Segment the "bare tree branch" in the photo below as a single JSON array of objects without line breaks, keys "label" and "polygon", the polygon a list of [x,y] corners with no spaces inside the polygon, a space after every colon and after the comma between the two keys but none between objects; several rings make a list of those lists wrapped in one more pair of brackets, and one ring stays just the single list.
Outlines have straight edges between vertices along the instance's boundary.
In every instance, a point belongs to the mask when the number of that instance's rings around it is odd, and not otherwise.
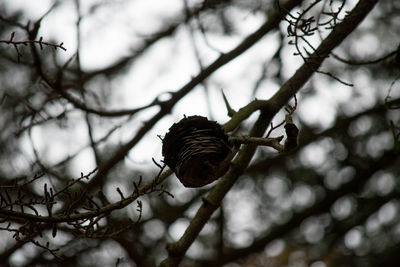
[{"label": "bare tree branch", "polygon": [[[350,34],[372,9],[378,0],[360,0],[356,6],[344,20],[333,29],[333,30],[310,57],[269,101],[270,106],[263,111],[251,130],[250,136],[261,136],[274,115],[286,104],[291,97],[297,93],[304,84],[318,68],[331,51],[344,40],[346,36]],[[256,147],[253,144],[242,147],[228,172],[221,178],[219,182],[211,191],[200,208],[198,210],[182,237],[177,242],[167,245],[168,257],[159,266],[178,266],[189,247],[197,237],[201,230],[214,212],[220,205],[221,201],[247,166],[253,156]]]}]

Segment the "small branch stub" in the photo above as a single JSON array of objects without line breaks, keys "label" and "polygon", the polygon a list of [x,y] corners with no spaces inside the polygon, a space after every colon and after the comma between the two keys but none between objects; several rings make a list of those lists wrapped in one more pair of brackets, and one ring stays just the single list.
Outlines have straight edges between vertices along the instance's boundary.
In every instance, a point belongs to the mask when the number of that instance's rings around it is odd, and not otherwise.
[{"label": "small branch stub", "polygon": [[218,123],[214,121],[209,121],[206,117],[198,116],[189,116],[172,125],[163,140],[163,144],[162,153],[164,157],[164,162],[173,170],[180,181],[186,187],[199,187],[204,186],[216,180],[223,175],[228,170],[230,160],[234,157],[233,146],[229,141],[228,137]]}]

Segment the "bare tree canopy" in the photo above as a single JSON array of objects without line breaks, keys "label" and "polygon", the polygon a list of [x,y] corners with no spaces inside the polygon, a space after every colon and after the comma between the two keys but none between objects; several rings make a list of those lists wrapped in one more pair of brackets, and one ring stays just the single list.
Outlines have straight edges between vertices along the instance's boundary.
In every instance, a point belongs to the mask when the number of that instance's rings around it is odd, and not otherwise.
[{"label": "bare tree canopy", "polygon": [[69,0],[40,4],[27,1],[8,1],[0,3],[0,191],[0,266],[272,266],[308,266],[317,267],[340,266],[397,266],[400,259],[400,22],[400,2],[371,0],[280,0],[126,1],[97,0],[91,1]]}]

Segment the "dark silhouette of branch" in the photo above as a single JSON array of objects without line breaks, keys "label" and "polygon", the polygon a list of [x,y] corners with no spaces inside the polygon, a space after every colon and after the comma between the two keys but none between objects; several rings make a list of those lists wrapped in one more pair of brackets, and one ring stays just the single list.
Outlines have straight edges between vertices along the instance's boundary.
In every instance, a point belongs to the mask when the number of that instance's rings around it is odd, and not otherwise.
[{"label": "dark silhouette of branch", "polygon": [[[298,149],[305,147],[313,142],[320,140],[325,137],[333,137],[338,135],[337,133],[344,129],[348,129],[350,124],[360,118],[364,116],[370,116],[374,115],[379,116],[383,116],[387,110],[386,103],[381,103],[369,109],[363,110],[363,111],[352,116],[338,116],[332,127],[320,132],[308,127],[305,123],[302,123],[302,127],[301,132]],[[256,173],[267,172],[271,166],[279,164],[286,156],[286,154],[278,154],[276,157],[270,158],[256,162],[247,168],[246,172],[251,174]],[[394,105],[400,103],[400,99],[394,99],[387,104]]]},{"label": "dark silhouette of branch", "polygon": [[[333,49],[343,41],[357,26],[373,8],[378,0],[360,0],[356,6],[342,22],[336,26],[333,30],[301,67],[296,72],[269,101],[269,107],[263,111],[251,130],[250,136],[261,136],[266,129],[265,123],[268,125],[272,118],[288,101],[292,97],[299,91],[304,84],[318,68]],[[168,253],[168,257],[159,266],[178,266],[189,247],[197,237],[203,227],[213,213],[219,206],[221,201],[237,179],[247,166],[251,159],[255,151],[255,147],[251,145],[247,145],[240,150],[229,171],[224,175],[206,198],[183,235],[177,242],[171,244],[167,247]]]},{"label": "dark silhouette of branch", "polygon": [[[0,141],[1,166],[0,171],[0,229],[7,243],[0,253],[0,262],[7,266],[15,264],[15,255],[33,247],[32,256],[25,256],[21,264],[26,266],[62,264],[75,267],[88,262],[94,266],[127,264],[147,267],[154,266],[162,261],[161,266],[221,266],[234,262],[240,265],[297,264],[310,265],[317,260],[329,265],[347,264],[371,266],[396,265],[398,241],[390,236],[396,229],[398,215],[393,211],[397,208],[400,130],[396,109],[400,106],[397,94],[396,51],[369,59],[357,59],[352,53],[364,37],[381,38],[383,48],[397,42],[393,36],[381,34],[380,29],[396,32],[395,15],[399,12],[395,2],[380,2],[374,15],[358,30],[358,24],[378,0],[357,0],[358,4],[345,1],[279,1],[277,8],[267,1],[234,1],[206,0],[199,4],[186,1],[174,18],[164,21],[155,34],[138,36],[141,40],[128,55],[105,67],[87,71],[82,66],[81,23],[101,9],[107,12],[109,3],[95,4],[81,10],[81,0],[75,0],[77,51],[59,67],[60,56],[51,46],[42,51],[45,45],[38,32],[52,8],[36,21],[21,25],[19,12],[0,18],[5,26],[0,32],[6,42],[10,32],[26,32],[27,44],[16,44],[23,57],[17,65],[13,43],[5,44],[0,54],[5,93],[0,96],[2,128]],[[221,122],[233,155],[225,161],[230,168],[214,185],[195,189],[184,189],[170,170],[165,171],[167,161],[155,155],[137,160],[145,141],[161,141],[168,128],[155,134],[151,129],[165,123],[170,115],[179,116],[185,103],[197,100],[196,105],[215,111],[225,107],[229,118]],[[136,63],[160,63],[146,61],[167,42],[180,53],[167,56],[180,58],[181,52],[194,54],[190,62],[201,69],[178,88],[163,92],[131,108],[118,107],[114,85]],[[212,47],[216,40],[232,41],[249,29],[246,23],[258,22],[264,16],[266,21],[226,53]],[[76,161],[95,159],[97,170],[75,177]],[[342,95],[343,81],[334,73],[346,73],[355,85]],[[348,236],[354,229],[362,234],[360,246],[349,245]],[[279,255],[270,257],[270,246],[275,240],[283,247]],[[236,70],[221,79],[219,71],[226,64]],[[338,48],[348,50],[347,59],[337,58],[333,51]],[[222,95],[217,101],[211,98],[220,87],[234,96]],[[193,99],[198,89],[210,90],[204,99]],[[301,65],[291,78],[286,76],[292,69],[293,58]],[[247,75],[231,77],[245,85],[238,88],[229,75],[237,71]],[[114,252],[107,256],[102,253],[110,245]],[[355,37],[341,43],[355,28]],[[130,20],[127,25],[132,31],[138,28]],[[188,247],[196,245],[195,254],[188,253]],[[56,158],[51,157],[59,149],[52,144],[62,144]],[[315,103],[317,96],[332,97]],[[194,110],[190,106],[184,114],[191,116]],[[339,85],[340,92],[325,90]],[[245,97],[250,97],[244,104],[236,105]],[[38,140],[50,136],[56,140]],[[305,258],[293,257],[301,252]],[[245,15],[245,20],[232,20]],[[150,178],[142,184],[142,176]],[[311,79],[314,73],[324,74]],[[383,68],[376,68],[380,61]]]},{"label": "dark silhouette of branch", "polygon": [[65,51],[67,51],[67,50],[63,45],[65,44],[62,42],[59,44],[55,44],[44,41],[43,42],[43,37],[41,37],[37,40],[28,40],[16,41],[14,40],[15,34],[15,32],[12,32],[9,40],[0,40],[0,43],[4,43],[8,45],[12,45],[14,48],[17,54],[17,61],[19,62],[22,55],[19,49],[19,46],[24,45],[22,46],[27,46],[30,44],[35,44],[39,45],[40,49],[43,50],[44,46],[47,46],[52,47],[55,49],[59,48]]},{"label": "dark silhouette of branch", "polygon": [[331,53],[332,57],[346,64],[356,66],[364,65],[375,64],[384,61],[389,58],[397,54],[398,51],[396,50],[391,52],[390,52],[385,55],[375,59],[363,60],[345,59],[334,53]]},{"label": "dark silhouette of branch", "polygon": [[310,216],[317,215],[327,210],[339,198],[353,192],[359,192],[368,181],[371,176],[376,172],[390,166],[396,165],[396,163],[392,160],[395,155],[393,151],[387,151],[384,156],[375,161],[371,162],[366,169],[363,169],[356,173],[351,181],[345,184],[337,190],[328,190],[324,198],[310,207],[300,212],[294,212],[289,221],[281,225],[276,226],[264,236],[260,237],[249,246],[242,249],[232,249],[226,250],[223,256],[219,258],[217,262],[208,262],[207,266],[222,266],[227,263],[243,257],[252,253],[262,250],[270,242],[278,238],[283,237],[292,230],[299,226],[302,221]]},{"label": "dark silhouette of branch", "polygon": [[139,47],[136,48],[133,54],[122,59],[112,65],[105,68],[97,70],[92,72],[84,73],[82,82],[92,79],[95,75],[110,75],[114,74],[118,72],[122,69],[128,66],[132,63],[143,54],[154,44],[165,37],[171,36],[179,27],[192,18],[196,16],[202,12],[214,8],[219,1],[204,1],[204,2],[191,10],[187,9],[185,15],[180,18],[175,19],[173,23],[161,30],[156,33],[149,35],[149,37],[145,39],[143,44]]},{"label": "dark silhouette of branch", "polygon": [[[144,123],[133,138],[119,149],[114,155],[100,166],[99,167],[99,171],[88,186],[89,191],[96,187],[102,181],[113,166],[123,159],[129,150],[138,143],[147,132],[162,118],[171,111],[175,104],[190,92],[200,83],[221,67],[240,55],[246,51],[266,34],[278,26],[281,19],[280,13],[276,12],[271,14],[268,21],[264,24],[256,31],[243,40],[238,46],[227,53],[223,54],[211,64],[206,67],[188,83],[179,90],[173,93],[171,99],[164,102],[160,107],[160,111],[150,119]],[[294,1],[290,1],[284,6],[289,10],[300,3],[301,3],[301,0],[296,0]],[[224,129],[228,131],[232,130],[231,126],[237,118],[233,119],[226,125],[224,125]],[[241,117],[238,113],[237,117]]]},{"label": "dark silhouette of branch", "polygon": [[[170,169],[161,174],[153,180],[139,188],[135,189],[133,193],[130,195],[117,202],[85,212],[73,214],[68,213],[67,215],[61,213],[57,214],[49,214],[49,216],[44,216],[37,214],[32,214],[24,212],[15,211],[11,208],[3,207],[0,208],[0,213],[1,217],[5,217],[25,219],[29,220],[31,222],[44,222],[49,223],[72,222],[81,220],[90,219],[101,215],[106,214],[114,210],[123,208],[131,203],[141,196],[153,192],[166,192],[161,188],[155,187],[159,184],[171,174]],[[63,193],[68,188],[79,180],[76,180],[69,184],[63,189],[57,192],[50,194],[52,199],[58,195]],[[5,202],[5,203],[10,202],[9,199],[1,195],[2,203]],[[12,204],[7,204],[8,207]],[[71,210],[70,206],[68,210]],[[81,176],[84,178],[86,176]]]}]

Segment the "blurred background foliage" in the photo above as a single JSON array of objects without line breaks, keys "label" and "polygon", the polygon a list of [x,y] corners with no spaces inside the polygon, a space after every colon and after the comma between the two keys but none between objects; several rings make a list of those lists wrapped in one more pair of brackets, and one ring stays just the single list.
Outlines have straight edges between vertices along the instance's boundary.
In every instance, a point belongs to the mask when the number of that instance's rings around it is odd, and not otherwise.
[{"label": "blurred background foliage", "polygon": [[[400,247],[399,201],[400,69],[399,51],[400,33],[400,1],[380,1],[366,19],[333,53],[320,68],[338,79],[317,72],[297,95],[298,105],[293,117],[300,130],[299,145],[293,152],[280,154],[270,148],[260,147],[247,170],[237,182],[189,250],[181,266],[398,266]],[[63,41],[66,52],[50,46],[20,45],[17,52],[13,45],[0,42],[0,123],[0,178],[1,190],[16,183],[27,181],[39,173],[44,175],[25,190],[26,199],[43,197],[45,183],[56,189],[100,166],[121,149],[162,106],[154,105],[134,113],[108,115],[101,112],[135,109],[156,101],[164,101],[222,53],[229,51],[264,22],[275,5],[272,0],[188,1],[148,1],[86,1],[77,1],[58,1],[44,17],[50,3],[39,16],[9,1],[0,3],[0,40],[8,40],[14,31],[16,40],[38,40],[41,35],[46,42],[57,44]],[[111,213],[99,223],[114,230],[141,216],[140,220],[121,233],[95,238],[86,236],[67,224],[60,225],[54,239],[50,227],[43,226],[42,234],[16,241],[7,227],[9,222],[17,227],[23,223],[1,215],[0,265],[9,266],[154,266],[167,256],[165,244],[180,238],[211,185],[200,189],[187,189],[172,175],[162,185],[174,196],[153,193],[141,197],[142,210],[137,212],[137,202]],[[126,195],[134,189],[132,181],[152,179],[160,171],[151,159],[161,163],[161,142],[157,135],[163,136],[171,125],[186,115],[202,115],[222,123],[228,120],[221,92],[222,87],[233,109],[238,109],[255,98],[268,100],[303,62],[290,40],[287,21],[282,21],[280,26],[196,87],[153,127],[145,131],[142,138],[90,190],[95,201],[115,202],[121,199],[117,187]],[[323,21],[329,18],[322,12],[332,12],[344,5],[337,18],[341,20],[357,1],[321,1],[305,15]],[[81,107],[44,82],[43,74],[54,82],[61,73],[63,77],[61,88],[97,113]],[[310,44],[317,46],[330,30],[320,25],[314,35],[307,37]],[[255,117],[251,115],[233,134],[246,134]],[[49,244],[63,260],[59,261],[48,251],[34,244],[31,240]],[[311,5],[312,1],[305,1],[290,13],[300,12]],[[278,127],[271,136],[283,135],[284,129]],[[283,111],[274,120],[275,126],[283,119]],[[302,53],[310,47],[299,41]],[[46,207],[38,207],[38,212],[44,212]],[[81,181],[83,187],[89,182]]]}]

